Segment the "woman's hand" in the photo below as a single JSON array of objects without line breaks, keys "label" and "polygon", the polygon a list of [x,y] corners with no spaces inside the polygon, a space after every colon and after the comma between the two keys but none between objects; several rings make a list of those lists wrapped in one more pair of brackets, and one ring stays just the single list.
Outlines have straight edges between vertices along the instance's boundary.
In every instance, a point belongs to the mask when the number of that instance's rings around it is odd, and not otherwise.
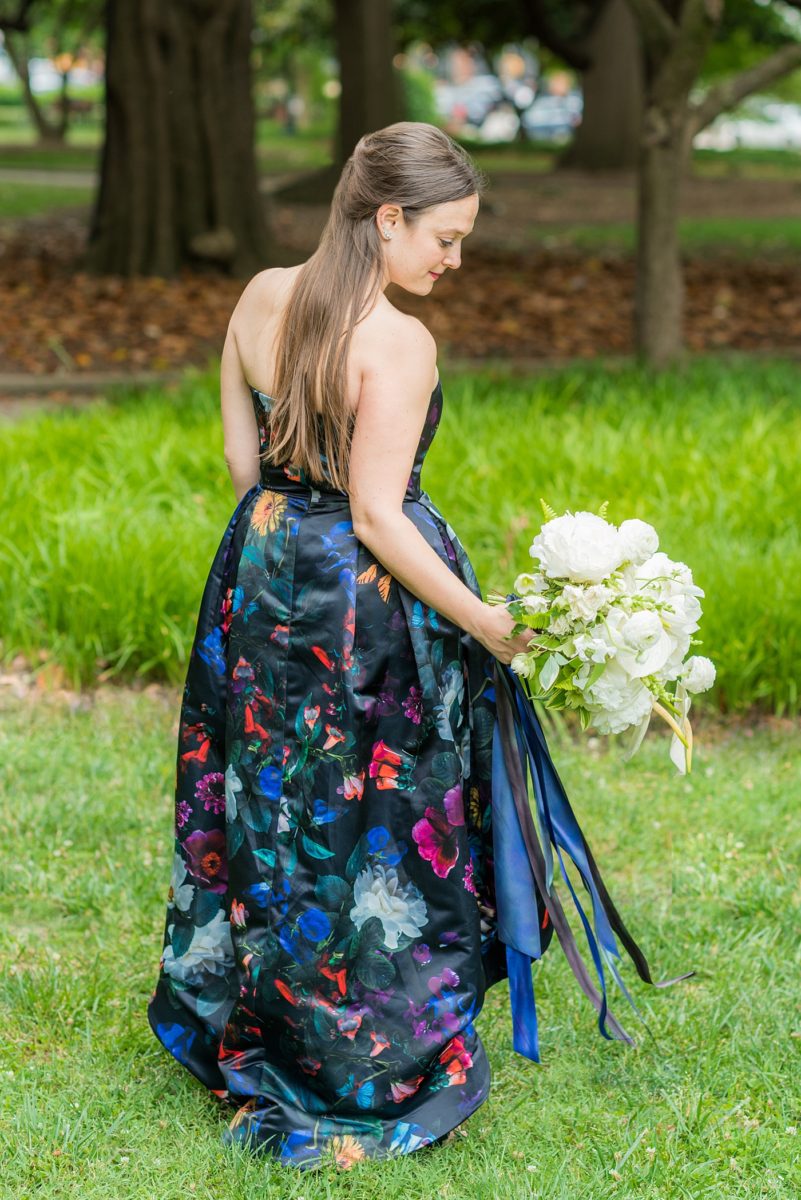
[{"label": "woman's hand", "polygon": [[474,634],[478,641],[496,658],[501,662],[508,665],[516,653],[525,652],[530,649],[529,643],[537,637],[537,631],[529,628],[509,640],[509,636],[516,623],[504,604],[484,604]]}]

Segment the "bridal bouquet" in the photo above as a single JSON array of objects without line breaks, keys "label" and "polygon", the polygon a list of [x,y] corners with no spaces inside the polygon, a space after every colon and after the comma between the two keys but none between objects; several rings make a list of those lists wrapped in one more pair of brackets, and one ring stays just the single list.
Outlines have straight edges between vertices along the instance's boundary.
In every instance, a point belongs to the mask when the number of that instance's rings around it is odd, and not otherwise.
[{"label": "bridal bouquet", "polygon": [[537,569],[517,575],[514,594],[489,593],[488,602],[505,603],[517,622],[514,634],[529,628],[539,631],[531,650],[516,655],[509,666],[522,678],[528,697],[542,700],[549,709],[572,708],[578,712],[583,730],[591,724],[601,734],[614,734],[635,727],[623,759],[631,759],[645,735],[654,712],[672,728],[670,758],[681,774],[691,771],[692,731],[688,717],[691,693],[701,693],[713,685],[716,670],[710,659],[695,654],[686,658],[690,647],[701,642],[691,636],[698,628],[703,590],[694,584],[690,568],[658,551],[659,539],[653,527],[638,519],[625,520],[618,528],[605,520],[607,501],[596,514],[582,511],[559,516],[541,499],[546,520],[529,549]]}]

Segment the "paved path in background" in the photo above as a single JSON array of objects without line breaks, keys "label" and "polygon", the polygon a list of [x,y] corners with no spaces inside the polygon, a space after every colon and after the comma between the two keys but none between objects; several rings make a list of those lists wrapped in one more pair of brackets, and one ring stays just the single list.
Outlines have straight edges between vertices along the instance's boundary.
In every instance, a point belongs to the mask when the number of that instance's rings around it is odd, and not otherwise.
[{"label": "paved path in background", "polygon": [[[70,188],[94,188],[98,177],[95,171],[58,170],[22,168],[8,168],[0,167],[0,183],[11,184],[21,184]],[[289,180],[297,178],[298,171],[265,176],[260,179],[259,186],[261,192],[271,192]]]}]

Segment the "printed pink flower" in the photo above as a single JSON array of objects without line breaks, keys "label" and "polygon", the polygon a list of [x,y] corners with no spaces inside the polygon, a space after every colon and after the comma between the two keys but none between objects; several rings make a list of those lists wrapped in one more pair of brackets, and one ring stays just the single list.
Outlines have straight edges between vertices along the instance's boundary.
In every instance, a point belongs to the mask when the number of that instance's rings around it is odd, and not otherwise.
[{"label": "printed pink flower", "polygon": [[195,796],[198,801],[202,801],[206,810],[217,814],[223,811],[225,807],[224,775],[219,772],[212,772],[203,776],[196,785]]},{"label": "printed pink flower", "polygon": [[319,704],[314,706],[304,707],[304,722],[312,733],[320,714],[320,708]]},{"label": "printed pink flower", "polygon": [[412,684],[408,696],[404,699],[402,707],[405,715],[416,724],[421,724],[423,710],[422,699],[422,690]]},{"label": "printed pink flower", "polygon": [[466,865],[463,883],[465,890],[474,895],[478,895],[474,880],[474,864],[472,860]]},{"label": "printed pink flower", "polygon": [[344,775],[343,784],[336,789],[338,793],[344,794],[346,800],[361,800],[364,789],[364,781],[365,773],[363,768],[357,775]]},{"label": "printed pink flower", "polygon": [[191,814],[191,805],[185,800],[181,800],[178,804],[176,811],[176,825],[178,829],[182,828],[187,822]]},{"label": "printed pink flower", "polygon": [[217,893],[223,893],[227,890],[228,880],[228,869],[225,833],[219,829],[206,832],[197,829],[182,843],[189,857],[188,870],[208,890]]},{"label": "printed pink flower", "polygon": [[457,861],[459,852],[456,829],[447,819],[445,815],[428,805],[422,819],[416,822],[412,829],[412,837],[418,845],[420,856],[431,863],[435,874],[442,878],[447,876]]},{"label": "printed pink flower", "polygon": [[444,805],[447,818],[452,825],[457,826],[461,826],[465,824],[465,818],[462,794],[462,787],[460,783],[446,791],[444,798]]},{"label": "printed pink flower", "polygon": [[393,1102],[400,1103],[417,1092],[425,1077],[422,1075],[417,1075],[407,1080],[391,1083],[390,1088]]}]

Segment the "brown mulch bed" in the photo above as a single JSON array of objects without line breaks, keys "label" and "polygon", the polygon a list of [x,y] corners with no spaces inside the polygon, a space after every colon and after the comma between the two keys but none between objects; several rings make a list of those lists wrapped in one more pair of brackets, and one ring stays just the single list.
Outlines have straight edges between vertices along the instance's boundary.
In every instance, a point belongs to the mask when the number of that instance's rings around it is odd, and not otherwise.
[{"label": "brown mulch bed", "polygon": [[[228,320],[244,281],[188,272],[175,280],[98,278],[80,270],[86,213],[77,210],[0,227],[0,374],[24,373],[41,377],[64,373],[172,371],[188,365],[205,366],[220,353]],[[446,274],[428,297],[418,298],[393,287],[387,294],[398,306],[419,316],[430,328],[446,357],[480,360],[487,357],[541,359],[627,355],[632,350],[633,262],[625,256],[513,247],[499,234],[510,213],[501,202],[465,246],[461,271]],[[797,351],[801,335],[801,263],[715,259],[693,259],[686,264],[686,342],[691,351]],[[294,252],[299,262],[313,250],[326,214],[323,209],[273,206],[273,221],[284,253]]]}]

